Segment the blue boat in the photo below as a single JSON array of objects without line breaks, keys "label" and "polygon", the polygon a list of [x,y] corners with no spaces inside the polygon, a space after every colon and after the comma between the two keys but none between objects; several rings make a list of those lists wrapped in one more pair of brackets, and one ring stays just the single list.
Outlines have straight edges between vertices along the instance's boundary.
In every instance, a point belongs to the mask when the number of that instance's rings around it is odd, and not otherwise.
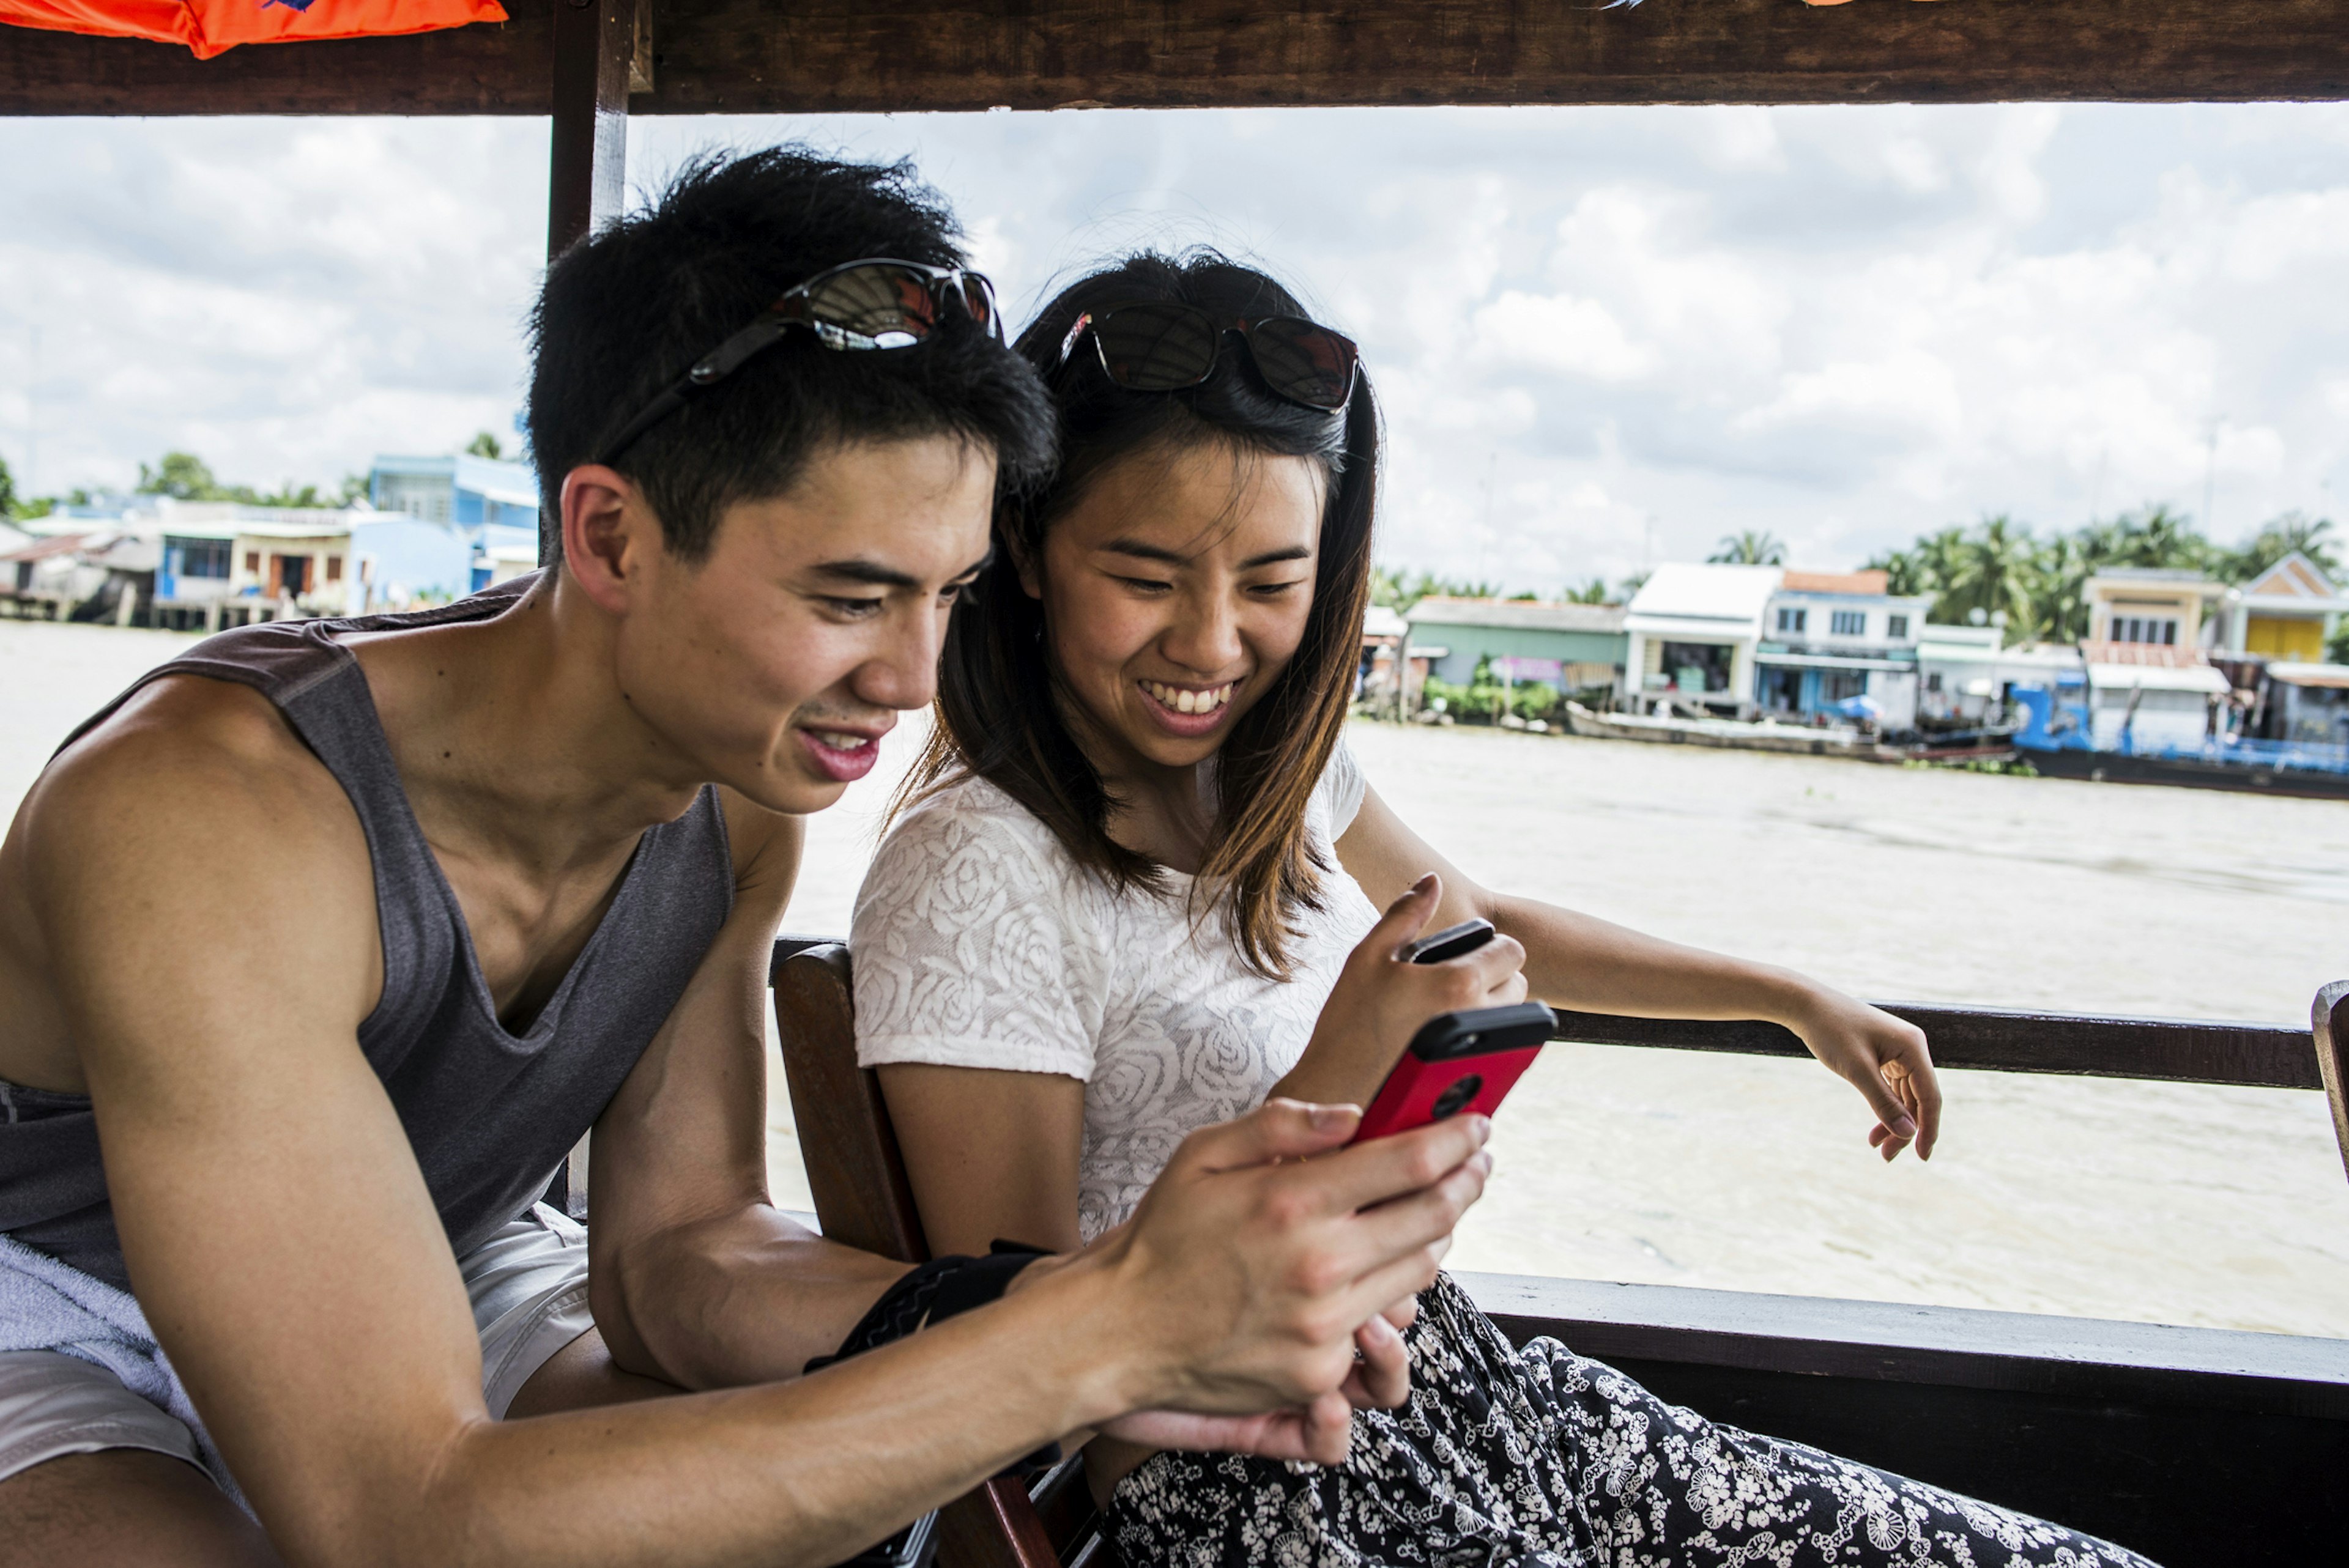
[{"label": "blue boat", "polygon": [[2099,745],[2086,682],[2072,676],[2050,686],[2016,686],[2012,696],[2026,716],[2025,727],[2013,738],[2019,756],[2043,775],[2114,782],[2160,784],[2289,796],[2349,799],[2349,744],[2245,737],[2220,732],[2206,734],[2198,745],[2169,738],[2138,742],[2130,709],[2107,744]]}]

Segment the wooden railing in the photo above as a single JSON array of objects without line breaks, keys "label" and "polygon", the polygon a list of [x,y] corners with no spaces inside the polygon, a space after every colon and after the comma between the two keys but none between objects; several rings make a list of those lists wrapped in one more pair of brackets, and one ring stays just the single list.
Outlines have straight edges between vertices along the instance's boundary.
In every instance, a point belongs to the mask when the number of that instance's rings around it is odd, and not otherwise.
[{"label": "wooden railing", "polygon": [[[1894,1002],[1875,1004],[1926,1031],[1936,1066],[1945,1068],[2326,1091],[2345,1167],[2349,1174],[2349,980],[2325,986],[2315,999],[2310,1026],[2251,1022],[2189,1020]],[[1719,1021],[1646,1018],[1560,1011],[1555,1040],[1781,1057],[1809,1055],[1799,1038],[1782,1026],[1757,1020]],[[774,964],[809,946],[842,940],[834,937],[783,936],[776,941]]]}]

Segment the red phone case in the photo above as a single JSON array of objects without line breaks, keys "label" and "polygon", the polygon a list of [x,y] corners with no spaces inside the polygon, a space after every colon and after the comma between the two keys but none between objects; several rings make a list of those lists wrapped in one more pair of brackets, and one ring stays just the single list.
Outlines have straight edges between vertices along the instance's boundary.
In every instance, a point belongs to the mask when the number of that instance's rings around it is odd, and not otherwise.
[{"label": "red phone case", "polygon": [[[1514,1084],[1537,1057],[1554,1021],[1547,1008],[1535,1004],[1443,1016],[1433,1021],[1402,1057],[1367,1109],[1352,1141],[1358,1142],[1414,1129],[1451,1116],[1472,1113],[1491,1116]],[[1485,1018],[1498,1024],[1506,1014],[1509,1023],[1493,1030],[1493,1044],[1431,1057],[1422,1047],[1439,1025]],[[1531,1031],[1538,1031],[1532,1043],[1521,1043]]]}]

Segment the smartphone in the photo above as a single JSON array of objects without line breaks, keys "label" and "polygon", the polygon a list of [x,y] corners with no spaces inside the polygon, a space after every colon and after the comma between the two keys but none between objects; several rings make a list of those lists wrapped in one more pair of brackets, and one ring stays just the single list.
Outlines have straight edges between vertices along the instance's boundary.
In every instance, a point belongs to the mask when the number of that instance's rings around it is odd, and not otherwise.
[{"label": "smartphone", "polygon": [[1530,1001],[1506,1006],[1456,1011],[1438,1015],[1421,1028],[1366,1110],[1352,1141],[1358,1142],[1409,1130],[1467,1111],[1490,1117],[1512,1086],[1533,1061],[1556,1027],[1556,1015],[1544,1003]]},{"label": "smartphone", "polygon": [[1491,922],[1479,918],[1474,918],[1423,937],[1407,945],[1402,952],[1405,961],[1422,965],[1440,963],[1462,956],[1484,945],[1495,933]]}]

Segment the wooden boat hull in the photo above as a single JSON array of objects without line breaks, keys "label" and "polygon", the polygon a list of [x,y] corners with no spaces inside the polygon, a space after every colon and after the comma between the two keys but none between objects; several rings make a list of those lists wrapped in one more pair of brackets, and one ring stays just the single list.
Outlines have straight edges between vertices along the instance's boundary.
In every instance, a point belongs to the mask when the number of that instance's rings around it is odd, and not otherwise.
[{"label": "wooden boat hull", "polygon": [[1566,705],[1567,723],[1578,737],[1876,760],[1886,748],[1859,739],[1854,731],[1811,730],[1791,726],[1752,724],[1729,720],[1687,720],[1597,713],[1569,700]]},{"label": "wooden boat hull", "polygon": [[2043,776],[2116,783],[2149,784],[2320,799],[2349,799],[2349,774],[2176,758],[2127,756],[2119,753],[2075,748],[2042,749],[2026,748],[2017,753]]}]

